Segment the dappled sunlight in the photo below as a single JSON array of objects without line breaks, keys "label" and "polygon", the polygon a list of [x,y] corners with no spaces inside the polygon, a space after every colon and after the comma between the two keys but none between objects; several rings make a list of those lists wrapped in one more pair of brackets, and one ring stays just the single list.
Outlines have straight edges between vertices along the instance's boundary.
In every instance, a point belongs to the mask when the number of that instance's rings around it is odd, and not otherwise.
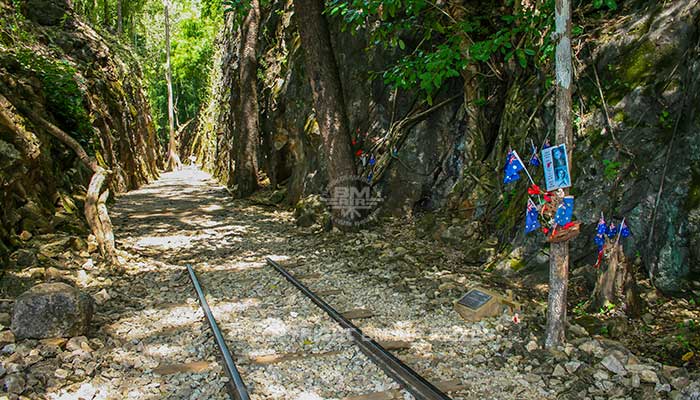
[{"label": "dappled sunlight", "polygon": [[176,353],[181,350],[182,346],[175,346],[171,344],[163,343],[156,343],[145,346],[144,350],[144,354],[153,357],[166,358]]},{"label": "dappled sunlight", "polygon": [[[227,314],[243,312],[252,307],[258,307],[261,303],[260,299],[254,298],[246,298],[239,301],[209,301],[212,312],[218,315],[225,315]],[[229,318],[235,318],[235,315],[229,315]]]},{"label": "dappled sunlight", "polygon": [[395,340],[401,340],[410,341],[420,337],[422,335],[415,326],[414,321],[400,321],[395,323],[393,327],[378,327],[371,323],[364,327],[363,328],[363,332],[376,340],[382,341]]},{"label": "dappled sunlight", "polygon": [[186,247],[196,240],[205,238],[210,235],[205,234],[200,235],[194,235],[190,236],[184,235],[154,236],[145,236],[138,240],[135,244],[138,247],[156,247],[164,249],[169,249]]},{"label": "dappled sunlight", "polygon": [[48,400],[65,400],[88,399],[102,399],[107,398],[110,390],[106,384],[98,384],[91,382],[85,382],[67,387],[61,389],[59,393],[52,393],[48,395]]}]

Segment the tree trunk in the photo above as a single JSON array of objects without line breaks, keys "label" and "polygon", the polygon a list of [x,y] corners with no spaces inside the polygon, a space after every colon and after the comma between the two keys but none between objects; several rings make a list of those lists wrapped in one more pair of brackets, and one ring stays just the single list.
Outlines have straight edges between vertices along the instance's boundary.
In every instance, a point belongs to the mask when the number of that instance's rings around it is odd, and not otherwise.
[{"label": "tree trunk", "polygon": [[166,164],[166,170],[174,170],[180,168],[179,158],[176,152],[176,148],[174,126],[173,90],[172,87],[172,76],[170,56],[170,33],[169,10],[169,4],[168,0],[164,0],[165,39],[166,59],[166,79],[168,95],[168,121],[169,135],[168,156]]},{"label": "tree trunk", "polygon": [[[555,128],[557,144],[566,144],[570,162],[573,141],[571,111],[572,113],[571,84],[572,79],[571,30],[571,7],[570,0],[555,0],[555,24],[557,39],[557,45],[555,55],[556,85],[556,105]],[[569,246],[568,242],[551,243],[550,255],[549,294],[548,299],[547,322],[545,344],[545,348],[551,348],[561,345],[565,339],[565,332],[567,308],[567,295],[569,260]]]},{"label": "tree trunk", "polygon": [[[350,140],[350,132],[337,65],[332,48],[327,22],[323,14],[324,4],[322,0],[293,0],[301,42],[305,55],[305,65],[313,96],[316,118],[322,138],[324,154],[328,168],[328,177],[331,182],[343,177],[350,177],[355,175],[355,168]],[[342,218],[340,208],[331,208],[334,218]]]},{"label": "tree trunk", "polygon": [[91,23],[95,26],[97,26],[98,18],[98,4],[97,0],[92,0],[92,7],[90,10],[90,17],[89,19]]},{"label": "tree trunk", "polygon": [[236,132],[234,181],[235,185],[235,193],[237,197],[247,197],[258,189],[258,158],[259,136],[259,118],[257,84],[257,54],[260,18],[259,0],[251,0],[249,11],[243,22],[241,32],[241,43],[239,57],[239,79],[240,107],[238,115],[238,128]]},{"label": "tree trunk", "polygon": [[123,0],[118,0],[117,3],[117,36],[121,36],[123,32],[123,17],[122,12]]},{"label": "tree trunk", "polygon": [[103,19],[102,24],[105,29],[109,29],[109,5],[108,0],[103,0]]},{"label": "tree trunk", "polygon": [[591,312],[595,312],[609,303],[617,306],[622,305],[627,315],[631,317],[640,317],[642,310],[642,304],[634,275],[634,271],[632,267],[625,257],[622,244],[610,244],[612,249],[608,255],[607,267],[598,277],[592,298],[588,308]]},{"label": "tree trunk", "polygon": [[[226,129],[222,127],[221,138],[217,137],[217,153],[227,153],[226,187],[234,188],[235,182],[234,172],[236,168],[237,148],[237,133],[239,129],[240,118],[239,117],[241,106],[240,85],[238,81],[240,75],[236,75],[234,68],[225,69],[226,75],[222,79],[226,82],[230,82],[228,108],[230,111],[227,115],[223,114],[222,123],[226,125]],[[225,40],[226,45],[230,47],[225,50],[227,54],[232,54],[230,64],[240,66],[240,56],[242,52],[243,30],[242,24],[236,22],[237,17],[232,13],[227,13],[225,17],[226,31],[227,36],[230,32],[233,38],[237,38],[237,40]]]}]

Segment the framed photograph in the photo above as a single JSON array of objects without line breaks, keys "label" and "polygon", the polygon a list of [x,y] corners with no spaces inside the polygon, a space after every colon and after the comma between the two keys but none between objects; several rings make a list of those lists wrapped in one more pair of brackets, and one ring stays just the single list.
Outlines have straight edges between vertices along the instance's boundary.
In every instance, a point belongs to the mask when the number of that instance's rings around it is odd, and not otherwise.
[{"label": "framed photograph", "polygon": [[567,156],[566,146],[562,144],[557,146],[553,146],[542,150],[542,158],[546,188],[547,191],[557,190],[555,189],[570,187],[571,185],[569,164]]}]

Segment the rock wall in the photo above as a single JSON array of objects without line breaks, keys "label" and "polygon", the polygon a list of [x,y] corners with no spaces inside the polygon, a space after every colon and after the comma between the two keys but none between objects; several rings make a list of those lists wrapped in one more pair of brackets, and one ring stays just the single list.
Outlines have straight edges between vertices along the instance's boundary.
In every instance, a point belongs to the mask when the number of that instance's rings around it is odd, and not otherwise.
[{"label": "rock wall", "polygon": [[[600,212],[618,219],[625,216],[634,235],[627,241],[626,252],[653,275],[655,285],[668,293],[683,289],[684,278],[700,271],[700,226],[700,181],[698,119],[699,1],[665,3],[631,2],[609,20],[596,20],[585,27],[588,34],[574,39],[577,55],[574,101],[576,116],[573,178],[577,220],[583,221],[583,233],[573,244],[572,258],[576,266],[590,265],[596,260],[592,234]],[[370,71],[382,71],[399,55],[381,50],[368,50],[365,32],[342,32],[336,21],[331,20],[334,47],[339,66],[348,117],[357,142],[355,149],[374,154],[378,160],[373,179],[385,199],[382,212],[416,220],[417,234],[447,241],[464,250],[466,262],[502,266],[505,259],[509,274],[518,268],[544,266],[548,262],[543,238],[534,234],[524,237],[525,183],[503,187],[501,172],[507,148],[512,147],[528,155],[530,139],[539,145],[548,137],[553,138],[554,95],[545,83],[547,75],[504,63],[507,79],[464,79],[466,74],[448,82],[430,106],[415,93],[388,87],[379,79],[369,80]],[[275,202],[283,198],[292,206],[304,197],[321,191],[327,181],[316,124],[291,2],[277,1],[264,10],[265,40],[261,42],[259,75],[261,134],[261,164],[273,186]],[[191,148],[200,150],[199,158],[224,181],[228,182],[231,145],[231,88],[237,76],[235,53],[237,39],[230,19],[221,35],[216,69],[209,106],[200,120],[200,128]],[[365,176],[371,171],[362,168],[358,158],[358,168]],[[608,107],[607,118],[602,106],[604,100]],[[477,107],[475,99],[488,99]],[[399,157],[390,157],[395,146]],[[534,177],[542,180],[541,170]]]},{"label": "rock wall", "polygon": [[3,22],[0,34],[0,178],[0,254],[5,264],[12,249],[22,244],[21,232],[25,231],[32,235],[45,234],[60,230],[76,233],[87,233],[83,215],[83,202],[91,172],[81,164],[74,152],[48,133],[44,125],[37,120],[37,116],[56,126],[78,141],[99,164],[113,172],[109,184],[113,194],[135,188],[157,176],[158,147],[148,103],[143,92],[140,68],[128,50],[106,34],[99,33],[76,17],[66,0],[33,0],[19,3],[0,2],[0,18]]}]

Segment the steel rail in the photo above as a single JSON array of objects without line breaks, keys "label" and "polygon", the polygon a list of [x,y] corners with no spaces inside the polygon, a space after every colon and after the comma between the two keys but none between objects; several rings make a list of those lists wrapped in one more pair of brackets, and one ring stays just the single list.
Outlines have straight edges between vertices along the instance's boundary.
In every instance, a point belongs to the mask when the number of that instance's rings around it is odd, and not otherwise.
[{"label": "steel rail", "polygon": [[250,398],[246,387],[233,360],[222,334],[206,300],[204,293],[193,268],[190,264],[186,265],[191,280],[197,294],[202,309],[214,335],[215,340],[223,359],[225,372],[229,380],[228,384],[230,397],[234,400],[249,400]]},{"label": "steel rail", "polygon": [[270,258],[266,258],[266,261],[291,283],[333,319],[350,332],[355,342],[362,351],[366,355],[388,375],[419,400],[450,400],[452,399],[421,376],[372,339],[364,334],[360,329],[295,278],[279,264]]}]

